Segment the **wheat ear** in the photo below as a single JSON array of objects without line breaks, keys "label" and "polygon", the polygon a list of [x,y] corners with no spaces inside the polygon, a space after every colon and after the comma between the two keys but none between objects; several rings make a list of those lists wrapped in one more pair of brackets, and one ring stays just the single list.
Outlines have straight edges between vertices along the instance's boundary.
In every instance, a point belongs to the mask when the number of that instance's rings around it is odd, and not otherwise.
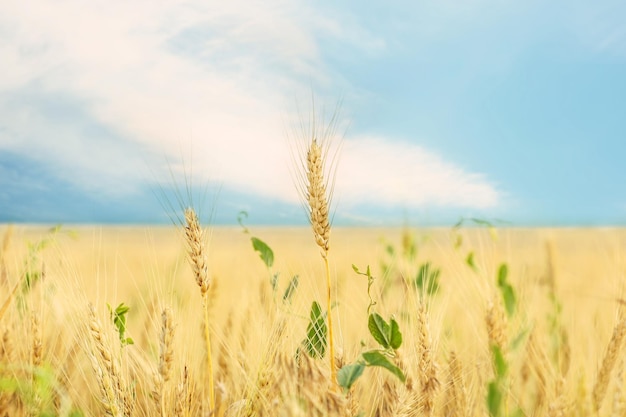
[{"label": "wheat ear", "polygon": [[90,353],[91,362],[99,384],[102,395],[101,402],[105,409],[107,415],[114,417],[120,417],[124,415],[120,407],[120,402],[123,402],[123,393],[121,388],[119,372],[115,363],[112,357],[111,351],[107,345],[104,334],[99,320],[96,315],[95,309],[93,305],[89,304],[88,316],[89,322],[89,330],[93,343],[94,349]]},{"label": "wheat ear", "polygon": [[418,334],[419,352],[419,376],[421,387],[420,408],[425,415],[429,416],[433,415],[434,401],[439,385],[437,374],[437,366],[433,352],[433,345],[429,330],[428,311],[424,300],[420,300],[418,315],[419,330]]},{"label": "wheat ear", "polygon": [[309,216],[316,244],[320,247],[325,269],[327,288],[327,301],[329,348],[331,379],[332,383],[336,384],[337,371],[335,361],[335,355],[332,318],[331,310],[332,306],[331,291],[331,279],[328,258],[330,231],[331,231],[329,218],[328,199],[324,176],[324,154],[317,140],[313,138],[308,149],[306,156],[306,194],[309,210]]},{"label": "wheat ear", "polygon": [[155,399],[157,399],[162,416],[167,416],[166,397],[166,385],[170,379],[173,359],[173,350],[174,328],[171,309],[167,307],[164,308],[161,316],[162,320],[160,340],[159,373],[156,386]]},{"label": "wheat ear", "polygon": [[610,381],[612,371],[617,361],[626,332],[626,320],[621,313],[619,323],[615,327],[604,357],[600,370],[598,372],[596,382],[592,391],[593,403],[594,408],[597,414],[602,404],[602,402],[606,394],[607,388]]},{"label": "wheat ear", "polygon": [[174,416],[179,417],[188,417],[191,415],[192,405],[193,390],[187,365],[183,367],[182,380],[177,384],[174,412]]},{"label": "wheat ear", "polygon": [[203,302],[204,318],[204,333],[207,352],[207,368],[209,387],[209,405],[212,412],[215,408],[215,393],[213,375],[213,366],[211,352],[211,345],[208,310],[209,308],[209,295],[210,281],[208,271],[206,252],[206,241],[196,213],[193,208],[187,208],[184,213],[186,223],[185,228],[185,235],[188,246],[188,253],[196,281],[199,287]]},{"label": "wheat ear", "polygon": [[448,363],[449,370],[448,373],[448,384],[447,389],[449,398],[446,404],[447,411],[444,415],[453,415],[464,416],[468,415],[467,398],[466,388],[465,388],[460,360],[457,357],[456,352],[452,351],[449,358]]},{"label": "wheat ear", "polygon": [[487,312],[485,318],[487,328],[489,343],[489,347],[496,346],[501,350],[503,354],[507,352],[505,350],[507,343],[507,338],[506,319],[505,314],[499,303],[490,302],[487,308]]},{"label": "wheat ear", "polygon": [[31,359],[31,363],[33,370],[32,378],[33,386],[36,382],[36,369],[42,365],[43,348],[42,335],[42,327],[39,318],[35,312],[31,316],[31,328],[32,340]]}]

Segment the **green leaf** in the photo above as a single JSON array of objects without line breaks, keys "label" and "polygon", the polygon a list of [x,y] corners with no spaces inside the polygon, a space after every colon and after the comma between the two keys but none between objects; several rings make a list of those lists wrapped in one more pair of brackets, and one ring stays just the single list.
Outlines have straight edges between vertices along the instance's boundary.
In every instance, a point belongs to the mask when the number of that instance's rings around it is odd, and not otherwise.
[{"label": "green leaf", "polygon": [[511,285],[508,284],[503,288],[501,290],[507,314],[510,318],[514,315],[516,308],[516,299],[514,290]]},{"label": "green leaf", "polygon": [[323,358],[325,354],[327,345],[327,327],[324,316],[322,313],[319,303],[315,301],[312,305],[310,313],[310,321],[307,327],[307,336],[304,341],[304,345],[307,352],[312,358]]},{"label": "green leaf", "polygon": [[375,312],[370,314],[368,322],[368,328],[370,332],[373,337],[382,347],[386,349],[390,348],[391,344],[391,328],[381,316]]},{"label": "green leaf", "polygon": [[367,267],[366,272],[361,272],[358,267],[354,264],[352,264],[352,267],[355,273],[368,277],[368,279],[372,278],[371,273],[370,267],[368,264]]},{"label": "green leaf", "polygon": [[508,371],[508,365],[501,350],[498,346],[492,345],[491,347],[492,353],[492,357],[494,368],[495,374],[497,379],[501,379],[505,377]]},{"label": "green leaf", "polygon": [[41,277],[41,273],[37,271],[26,271],[24,280],[22,284],[22,291],[23,293],[27,293],[36,283],[40,281]]},{"label": "green leaf", "polygon": [[107,306],[109,310],[113,323],[117,330],[121,344],[123,346],[131,344],[134,344],[133,339],[125,337],[126,328],[126,315],[131,308],[121,303],[117,306],[115,310],[107,303]]},{"label": "green leaf", "polygon": [[124,305],[124,303],[122,303],[116,308],[115,313],[116,315],[120,317],[124,317],[126,313],[130,310],[130,307]]},{"label": "green leaf", "polygon": [[440,273],[440,269],[437,269],[432,272],[431,277],[428,282],[426,290],[429,295],[433,295],[437,293],[439,289],[439,280],[438,280]]},{"label": "green leaf", "polygon": [[508,267],[506,263],[504,263],[500,265],[498,272],[498,284],[499,286],[503,286],[507,284]]},{"label": "green leaf", "polygon": [[125,314],[126,314],[128,310],[126,309],[122,309],[118,308],[114,313],[113,317],[113,321],[114,325],[118,328],[119,333],[122,335],[125,333],[126,329],[126,318]]},{"label": "green leaf", "polygon": [[498,273],[498,279],[497,283],[501,293],[507,314],[510,318],[515,313],[516,307],[516,297],[514,289],[507,280],[508,270],[507,264],[503,263],[500,267]]},{"label": "green leaf", "polygon": [[433,295],[438,291],[439,287],[438,279],[441,271],[437,268],[433,268],[430,262],[426,262],[420,266],[418,273],[414,282],[414,286],[420,290],[422,294],[425,288],[427,295]]},{"label": "green leaf", "polygon": [[284,293],[282,298],[284,303],[285,302],[290,303],[291,299],[297,288],[299,283],[299,279],[298,275],[295,275],[291,280]]},{"label": "green leaf", "polygon": [[365,365],[361,363],[355,363],[353,364],[346,365],[339,370],[337,374],[337,381],[340,386],[348,391],[356,381],[362,374],[365,368]]},{"label": "green leaf", "polygon": [[377,351],[367,351],[362,354],[365,361],[368,366],[377,366],[382,367],[388,370],[397,377],[404,383],[406,378],[401,369],[389,361],[381,352]]},{"label": "green leaf", "polygon": [[422,289],[427,276],[430,264],[429,262],[423,264],[421,264],[414,282],[415,287],[416,287],[421,290]]},{"label": "green leaf", "polygon": [[274,254],[272,250],[266,243],[259,239],[255,237],[251,237],[251,239],[254,250],[258,252],[262,260],[268,268],[272,267],[274,260]]},{"label": "green leaf", "polygon": [[471,267],[472,269],[476,271],[477,269],[476,264],[475,266],[474,253],[472,252],[470,252],[467,257],[466,260],[467,265]]},{"label": "green leaf", "polygon": [[499,386],[496,381],[491,381],[488,386],[487,403],[489,414],[492,417],[500,417],[501,413],[501,405],[503,396]]},{"label": "green leaf", "polygon": [[400,331],[399,326],[396,320],[392,317],[390,321],[391,328],[390,333],[391,334],[390,341],[390,345],[392,349],[396,350],[401,346],[402,342],[402,335]]}]

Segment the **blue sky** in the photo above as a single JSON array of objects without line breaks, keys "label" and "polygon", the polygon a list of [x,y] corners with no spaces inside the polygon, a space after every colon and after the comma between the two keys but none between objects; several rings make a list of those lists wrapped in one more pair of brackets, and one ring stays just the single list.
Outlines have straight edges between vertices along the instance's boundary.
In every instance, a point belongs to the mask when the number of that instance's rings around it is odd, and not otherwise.
[{"label": "blue sky", "polygon": [[626,225],[626,81],[626,4],[620,1],[570,2],[448,1],[312,2],[277,0],[216,2],[198,1],[57,1],[37,1],[0,3],[0,205],[0,222],[168,223],[168,201],[177,204],[175,193],[191,181],[194,195],[206,192],[204,212],[213,212],[215,223],[234,223],[239,210],[248,210],[251,224],[299,224],[307,222],[293,179],[292,152],[299,147],[294,125],[311,113],[313,92],[318,120],[332,113],[339,98],[342,102],[337,131],[343,134],[335,184],[335,222],[339,224],[374,225],[395,224],[452,224],[462,216],[501,219],[516,225]]}]

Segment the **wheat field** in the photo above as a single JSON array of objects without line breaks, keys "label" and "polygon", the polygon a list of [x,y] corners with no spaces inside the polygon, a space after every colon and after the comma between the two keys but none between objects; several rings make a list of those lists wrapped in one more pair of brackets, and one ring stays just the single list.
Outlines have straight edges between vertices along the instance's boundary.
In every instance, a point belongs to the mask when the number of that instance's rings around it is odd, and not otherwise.
[{"label": "wheat field", "polygon": [[[253,416],[309,416],[313,415],[370,416],[616,416],[625,414],[623,341],[626,330],[623,284],[626,267],[626,229],[497,229],[475,225],[471,227],[426,229],[334,228],[328,260],[332,287],[336,379],[332,377],[326,345],[326,278],[319,250],[308,228],[252,227],[213,227],[205,229],[206,299],[200,290],[183,227],[125,227],[67,226],[51,229],[40,226],[2,226],[1,286],[0,407],[1,416]],[[265,262],[253,246],[254,238],[272,249],[273,262]],[[316,301],[322,313],[317,328],[312,307]],[[374,363],[372,352],[387,359],[386,364]],[[369,294],[366,266],[371,270]]]}]

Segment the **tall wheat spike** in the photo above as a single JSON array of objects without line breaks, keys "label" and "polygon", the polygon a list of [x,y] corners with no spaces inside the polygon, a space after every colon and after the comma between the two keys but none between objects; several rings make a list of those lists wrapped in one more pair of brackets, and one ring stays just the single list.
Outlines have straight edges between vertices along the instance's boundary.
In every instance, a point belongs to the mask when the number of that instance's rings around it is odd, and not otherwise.
[{"label": "tall wheat spike", "polygon": [[89,354],[100,388],[102,397],[100,401],[105,409],[106,415],[114,417],[123,417],[123,405],[124,395],[122,391],[119,372],[111,351],[105,340],[106,339],[100,321],[96,316],[95,307],[89,303],[88,318],[88,328],[92,341],[92,347]]},{"label": "tall wheat spike", "polygon": [[336,377],[337,373],[335,361],[334,336],[333,325],[331,310],[332,306],[331,291],[331,281],[328,257],[330,233],[330,225],[328,207],[328,199],[324,176],[324,154],[316,138],[314,136],[308,148],[306,156],[306,194],[309,210],[309,216],[315,241],[320,248],[325,267],[327,290],[328,333],[329,339],[329,352],[331,376],[332,383],[336,385]]},{"label": "tall wheat spike", "polygon": [[173,361],[173,350],[174,328],[171,309],[167,307],[163,309],[161,317],[162,318],[161,331],[159,342],[160,351],[158,373],[156,377],[155,390],[153,394],[162,417],[168,415],[166,403],[167,401],[166,385],[170,380]]},{"label": "tall wheat spike", "polygon": [[421,387],[421,395],[419,398],[419,407],[424,415],[429,416],[433,416],[435,396],[438,390],[440,384],[437,375],[437,365],[435,361],[432,342],[430,332],[430,327],[427,308],[426,304],[424,300],[420,300],[418,312],[419,334],[418,332],[419,364],[419,376]]},{"label": "tall wheat spike", "polygon": [[319,246],[325,269],[327,296],[328,333],[331,379],[334,388],[337,388],[336,384],[337,366],[335,362],[334,328],[331,311],[332,303],[332,283],[330,273],[328,254],[330,246],[331,223],[329,213],[334,185],[334,174],[336,170],[336,159],[339,149],[332,146],[334,153],[330,154],[332,142],[335,138],[335,134],[338,123],[338,116],[341,103],[339,103],[332,116],[321,124],[316,119],[314,99],[312,101],[312,112],[307,125],[306,118],[300,118],[299,135],[297,146],[298,152],[297,156],[292,155],[297,169],[295,173],[296,186],[303,200],[303,206],[307,213],[312,229],[315,242]]},{"label": "tall wheat spike", "polygon": [[204,333],[207,352],[207,375],[209,387],[209,405],[211,412],[215,409],[215,392],[213,374],[213,367],[211,351],[211,344],[208,309],[209,309],[209,297],[210,281],[208,271],[206,252],[206,243],[203,230],[200,226],[196,211],[192,208],[187,208],[184,213],[186,225],[185,226],[185,235],[187,242],[190,261],[196,281],[199,287],[203,302],[204,318]]},{"label": "tall wheat spike", "polygon": [[604,398],[610,381],[612,372],[619,357],[620,353],[626,333],[626,319],[623,312],[621,310],[618,324],[614,328],[612,336],[606,349],[605,355],[600,369],[597,375],[596,382],[593,389],[592,396],[594,409],[598,414]]}]

